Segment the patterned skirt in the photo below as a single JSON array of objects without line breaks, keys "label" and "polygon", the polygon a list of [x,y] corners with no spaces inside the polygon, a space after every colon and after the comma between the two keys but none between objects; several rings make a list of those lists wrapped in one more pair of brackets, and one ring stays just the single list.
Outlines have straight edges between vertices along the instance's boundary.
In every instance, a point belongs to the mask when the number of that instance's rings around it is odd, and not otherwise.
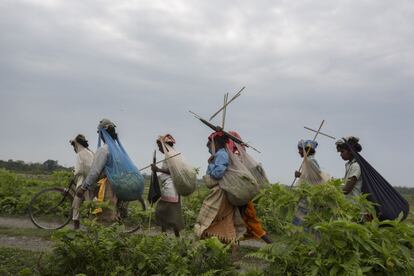
[{"label": "patterned skirt", "polygon": [[171,228],[179,231],[180,230],[184,229],[184,220],[182,214],[181,205],[180,201],[176,203],[168,202],[161,200],[159,200],[156,207],[155,214],[155,221],[157,225],[167,229]]}]

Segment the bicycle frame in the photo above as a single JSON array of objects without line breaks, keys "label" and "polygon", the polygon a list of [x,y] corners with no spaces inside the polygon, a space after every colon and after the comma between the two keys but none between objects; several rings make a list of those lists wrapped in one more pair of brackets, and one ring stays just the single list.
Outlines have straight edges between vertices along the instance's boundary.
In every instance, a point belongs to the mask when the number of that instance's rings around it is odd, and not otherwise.
[{"label": "bicycle frame", "polygon": [[63,197],[62,198],[57,205],[56,205],[52,207],[47,210],[48,212],[56,208],[62,204],[69,193],[70,194],[72,191],[74,194],[75,190],[73,187],[75,184],[75,182],[73,178],[69,181],[69,183],[68,187],[64,189]]}]

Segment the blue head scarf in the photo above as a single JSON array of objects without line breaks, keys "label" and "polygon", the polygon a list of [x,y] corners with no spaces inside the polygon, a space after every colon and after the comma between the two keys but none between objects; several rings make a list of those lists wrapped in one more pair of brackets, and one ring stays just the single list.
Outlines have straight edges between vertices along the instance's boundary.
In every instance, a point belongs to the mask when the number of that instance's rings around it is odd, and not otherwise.
[{"label": "blue head scarf", "polygon": [[298,148],[302,148],[302,147],[306,148],[309,147],[315,150],[317,148],[318,144],[316,141],[308,140],[300,140],[298,143]]}]

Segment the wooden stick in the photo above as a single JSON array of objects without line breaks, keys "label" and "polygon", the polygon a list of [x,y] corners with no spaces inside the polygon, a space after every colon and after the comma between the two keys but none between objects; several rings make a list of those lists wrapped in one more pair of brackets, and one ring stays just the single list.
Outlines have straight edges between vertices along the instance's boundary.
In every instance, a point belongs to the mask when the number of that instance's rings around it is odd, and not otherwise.
[{"label": "wooden stick", "polygon": [[152,164],[158,164],[165,161],[177,156],[181,154],[182,153],[178,153],[165,159],[157,162],[155,163],[153,163],[147,166],[140,169],[139,171],[142,171],[150,167],[151,167]]},{"label": "wooden stick", "polygon": [[222,117],[222,129],[224,129],[226,116],[227,106],[227,102],[229,94],[230,93],[226,93],[224,96],[224,101],[223,108],[224,106]]},{"label": "wooden stick", "polygon": [[[312,141],[313,142],[315,141],[318,135],[319,133],[320,135],[320,131],[325,121],[326,120],[323,120],[320,125]],[[291,188],[292,188],[296,181],[297,178],[296,175],[290,187]],[[302,168],[303,164],[305,160],[306,159],[303,159],[299,169],[298,171],[300,172]],[[310,148],[306,151],[306,155],[308,155],[309,154]]]},{"label": "wooden stick", "polygon": [[[324,132],[319,132],[319,134],[325,136],[334,140],[336,140],[336,138],[327,134],[323,133]],[[305,126],[304,128],[310,131],[317,133],[317,131],[313,129],[309,128]]]},{"label": "wooden stick", "polygon": [[234,136],[225,131],[221,128],[219,126],[215,126],[201,117],[195,113],[191,111],[188,111],[192,114],[203,123],[215,131],[223,131],[228,138],[232,139],[236,143],[245,145],[245,146],[250,148],[259,153],[261,153],[260,151],[256,149],[252,146],[250,144],[246,143]]},{"label": "wooden stick", "polygon": [[241,93],[245,88],[246,87],[242,87],[238,92],[238,93],[234,94],[236,95],[234,96],[228,101],[226,105],[222,107],[215,113],[209,118],[209,122],[210,121],[216,116],[228,105],[237,98],[241,95]]}]

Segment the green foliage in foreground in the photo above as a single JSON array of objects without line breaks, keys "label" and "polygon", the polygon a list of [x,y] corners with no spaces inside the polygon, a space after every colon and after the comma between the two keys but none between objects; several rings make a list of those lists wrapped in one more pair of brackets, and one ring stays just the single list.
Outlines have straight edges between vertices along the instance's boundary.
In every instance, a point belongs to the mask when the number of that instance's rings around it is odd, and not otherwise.
[{"label": "green foliage in foreground", "polygon": [[[271,228],[274,232],[279,233],[273,245],[266,246],[250,256],[258,259],[267,261],[269,265],[264,271],[265,275],[414,275],[414,226],[405,222],[395,221],[389,221],[379,222],[376,218],[371,222],[361,222],[361,213],[373,213],[373,206],[363,197],[347,199],[341,192],[336,181],[322,185],[316,186],[303,185],[291,191],[281,186],[273,186],[267,192],[267,197],[262,197],[259,201],[258,208],[264,217],[268,219],[271,214],[271,207],[275,210],[274,214],[276,223],[272,225],[270,221],[265,221],[267,226]],[[296,203],[299,198],[305,199],[308,203],[309,213],[305,220],[305,226],[309,228],[310,232],[304,232],[304,228],[294,226],[290,223],[296,206],[286,199],[291,197]]]},{"label": "green foliage in foreground", "polygon": [[196,241],[186,238],[178,239],[164,235],[155,236],[133,235],[124,235],[116,225],[107,228],[92,222],[87,224],[86,230],[79,231],[67,230],[61,230],[56,232],[53,237],[55,244],[53,251],[42,261],[41,270],[42,275],[75,275],[81,273],[88,275],[201,275],[211,275],[215,274],[228,275],[234,273],[234,268],[231,264],[228,246],[223,245],[216,238],[200,241]]},{"label": "green foliage in foreground", "polygon": [[266,261],[270,264],[264,271],[265,275],[408,275],[414,275],[414,260],[413,256],[414,236],[413,226],[397,222],[371,222],[363,225],[344,220],[321,223],[316,228],[318,238],[309,234],[301,232],[290,232],[283,236],[278,237],[273,245],[267,246],[249,256]]},{"label": "green foliage in foreground", "polygon": [[344,196],[340,188],[341,181],[337,180],[321,185],[302,185],[291,190],[286,186],[275,184],[266,189],[262,190],[260,195],[256,201],[256,207],[258,216],[264,224],[266,230],[271,233],[277,235],[284,234],[292,226],[292,222],[297,205],[300,199],[305,199],[310,211],[306,219],[306,226],[312,226],[320,222],[324,222],[337,219],[345,219],[356,222],[360,220],[362,209],[365,212],[373,212],[372,204],[364,197],[361,197],[350,200]]},{"label": "green foliage in foreground", "polygon": [[0,275],[18,275],[22,276],[29,275],[38,275],[36,268],[37,263],[41,253],[37,252],[33,252],[28,250],[24,250],[11,248],[6,248],[0,247]]},{"label": "green foliage in foreground", "polygon": [[[291,190],[282,185],[275,184],[264,190],[255,202],[258,216],[262,221],[266,230],[274,239],[275,243],[250,254],[251,259],[266,263],[262,271],[252,271],[247,275],[348,275],[414,275],[414,226],[410,223],[396,221],[388,222],[373,221],[361,223],[361,213],[370,213],[374,207],[363,197],[349,199],[344,196],[339,188],[340,182],[333,181],[326,184],[315,186],[302,185]],[[231,264],[229,258],[229,248],[214,239],[199,242],[188,237],[177,240],[163,235],[159,236],[125,235],[115,226],[107,228],[98,225],[93,222],[84,230],[77,232],[66,230],[55,232],[54,236],[55,246],[53,251],[42,259],[40,270],[43,275],[74,275],[81,272],[90,275],[149,275],[153,274],[168,275],[216,275],[235,274],[236,270]],[[61,186],[65,184],[66,173],[57,173],[51,181],[30,180],[0,169],[0,213],[19,214],[23,213],[33,193],[46,186]],[[183,212],[188,230],[192,228],[204,198],[209,191],[202,187],[189,197],[183,198]],[[309,213],[305,220],[305,226],[312,230],[307,234],[302,227],[292,226],[292,220],[299,200],[305,200],[309,209]],[[140,213],[139,219],[147,225],[154,216],[150,211]],[[8,266],[9,274],[17,274],[23,266],[17,265],[15,269]]]}]

